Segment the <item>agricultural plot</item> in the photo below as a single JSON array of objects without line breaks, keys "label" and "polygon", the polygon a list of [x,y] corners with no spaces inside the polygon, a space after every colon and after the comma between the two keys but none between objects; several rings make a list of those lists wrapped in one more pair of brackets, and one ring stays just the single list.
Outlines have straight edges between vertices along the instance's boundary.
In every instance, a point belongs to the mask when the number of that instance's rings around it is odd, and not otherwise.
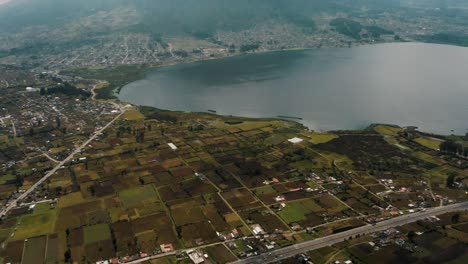
[{"label": "agricultural plot", "polygon": [[[172,228],[167,228],[173,226],[171,218],[164,213],[159,213],[139,218],[130,222],[131,225],[131,229],[135,235],[142,233],[148,232],[151,230],[155,233],[155,242],[157,245],[164,244],[172,243],[176,247],[179,245],[178,240]],[[140,240],[140,244],[146,240]],[[126,232],[121,229],[121,232]],[[152,236],[151,239],[154,239]]]},{"label": "agricultural plot", "polygon": [[351,185],[349,187],[350,189],[345,192],[341,192],[335,195],[345,203],[356,211],[363,214],[374,214],[379,212],[379,210],[374,208],[374,204],[385,209],[388,205],[387,203],[381,200],[368,191],[359,186]]},{"label": "agricultural plot", "polygon": [[204,200],[194,199],[190,199],[170,205],[171,216],[179,234],[183,239],[186,245],[195,245],[195,243],[202,243],[213,242],[217,240],[216,232],[229,232],[234,228],[236,228],[239,223],[234,221],[230,222],[226,220],[224,216],[231,213],[230,209],[226,206],[219,196],[215,195],[204,196]]},{"label": "agricultural plot", "polygon": [[385,136],[398,136],[399,133],[403,131],[403,129],[399,127],[395,126],[385,125],[378,125],[373,127],[376,132]]},{"label": "agricultural plot", "polygon": [[[232,232],[242,237],[251,235],[253,226],[260,225],[271,237],[276,237],[278,247],[349,229],[364,224],[353,218],[359,214],[387,217],[377,206],[385,208],[391,203],[399,208],[406,208],[411,201],[425,200],[432,201],[431,193],[459,201],[466,199],[464,190],[446,187],[449,175],[456,174],[455,179],[465,181],[464,162],[454,167],[454,160],[445,161],[444,153],[429,150],[417,144],[430,146],[425,135],[415,133],[416,143],[400,128],[384,125],[374,126],[364,131],[323,133],[311,132],[285,121],[226,119],[210,115],[153,111],[146,117],[133,109],[82,152],[87,161],[75,161],[52,177],[37,193],[37,197],[59,198],[56,208],[48,203],[38,204],[31,213],[27,208],[16,209],[0,227],[0,238],[6,243],[2,253],[3,262],[28,263],[37,259],[44,259],[49,263],[63,262],[65,253],[70,249],[72,262],[93,262],[114,257],[156,252],[161,244],[173,244],[176,249],[186,249],[221,241],[219,235],[227,237]],[[323,250],[325,263],[331,255],[356,257],[376,261],[383,256],[360,246],[353,247],[350,251]],[[207,263],[224,263],[235,260],[235,256],[221,244],[200,250],[209,255]],[[432,244],[420,247],[446,252],[461,246],[454,239],[434,238]],[[16,190],[14,183],[17,177],[10,172],[0,177],[0,196],[6,199],[11,192]],[[228,246],[236,253],[255,251],[246,245],[258,248],[253,242],[240,239]],[[84,137],[57,138],[49,148],[60,148]],[[465,224],[447,226],[446,232],[461,237],[465,234]],[[381,183],[381,179],[392,179],[394,193],[375,198],[374,194],[392,189]],[[400,261],[412,260],[414,256],[403,251],[402,258],[393,252],[383,253],[391,255],[389,259]],[[35,161],[31,164],[44,171],[50,169],[52,163],[46,159]],[[16,166],[16,171],[25,175],[32,174],[32,165],[27,163]],[[296,226],[314,227],[316,232],[289,234]],[[42,176],[41,172],[29,176],[21,188],[26,189]],[[175,257],[149,261],[151,263],[176,263]],[[292,144],[286,140],[297,136],[305,140],[299,144]],[[45,242],[46,248],[34,245],[38,241]],[[174,143],[178,149],[170,149],[168,142]]]},{"label": "agricultural plot", "polygon": [[278,216],[273,213],[265,207],[259,207],[257,208],[251,209],[244,211],[240,212],[241,217],[248,223],[259,224],[262,228],[266,232],[270,233],[279,230],[285,231],[289,229],[278,217]]},{"label": "agricultural plot", "polygon": [[59,247],[60,241],[57,235],[53,234],[48,236],[47,240],[47,244],[45,258],[45,262],[48,263],[54,263],[58,262],[61,258],[61,256],[59,253]]},{"label": "agricultural plot", "polygon": [[421,138],[416,138],[414,141],[423,146],[430,149],[435,150],[439,150],[440,148],[440,144],[444,141],[438,139],[426,137],[419,137]]},{"label": "agricultural plot", "polygon": [[326,211],[312,200],[305,200],[303,201],[293,202],[287,203],[285,208],[278,212],[278,215],[289,224],[298,223],[307,226],[312,226],[320,224],[323,222],[322,217],[318,215]]},{"label": "agricultural plot", "polygon": [[57,210],[50,210],[40,213],[34,214],[30,214],[23,216],[19,220],[21,224],[15,233],[14,238],[17,239],[24,239],[42,235],[46,235],[52,233],[54,229],[54,224],[57,218]]},{"label": "agricultural plot", "polygon": [[221,264],[236,261],[237,259],[225,246],[221,245],[218,245],[210,247],[204,249],[204,251],[208,254],[209,258],[209,260],[213,262],[211,263],[216,263]]},{"label": "agricultural plot", "polygon": [[338,219],[344,217],[354,216],[355,214],[342,204],[330,195],[326,195],[313,199],[305,199],[298,201],[288,202],[285,207],[278,212],[278,215],[289,224],[298,224],[303,227],[311,227],[325,223],[328,220]]},{"label": "agricultural plot", "polygon": [[24,240],[19,240],[15,241],[10,241],[2,252],[2,256],[3,258],[5,263],[21,263],[23,255],[24,247]]},{"label": "agricultural plot", "polygon": [[308,137],[310,142],[314,144],[319,144],[328,142],[336,138],[338,138],[338,135],[333,134],[329,133],[323,133],[312,132],[308,133],[304,133],[304,135]]},{"label": "agricultural plot", "polygon": [[221,194],[227,201],[235,210],[242,210],[256,207],[261,206],[261,203],[256,200],[254,196],[250,193],[250,191],[244,188],[240,188],[242,189],[236,189],[231,191],[225,192]]},{"label": "agricultural plot", "polygon": [[47,236],[40,236],[42,237],[37,237],[29,239],[25,242],[25,246],[23,256],[22,263],[29,264],[33,264],[41,262],[44,262],[45,258],[46,249],[47,241]]},{"label": "agricultural plot", "polygon": [[84,227],[84,243],[87,244],[92,244],[92,243],[111,239],[111,235],[109,226],[106,224],[100,224],[96,225],[88,226]]},{"label": "agricultural plot", "polygon": [[125,208],[132,208],[145,205],[146,204],[153,203],[158,201],[158,197],[156,191],[152,185],[146,185],[130,189],[119,192],[118,196],[122,203]]}]

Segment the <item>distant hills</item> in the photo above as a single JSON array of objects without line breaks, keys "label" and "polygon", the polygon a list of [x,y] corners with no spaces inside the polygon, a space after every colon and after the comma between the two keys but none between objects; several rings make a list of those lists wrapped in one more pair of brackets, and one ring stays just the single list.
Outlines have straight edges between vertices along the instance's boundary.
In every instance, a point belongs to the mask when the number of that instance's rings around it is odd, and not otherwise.
[{"label": "distant hills", "polygon": [[[400,40],[400,33],[405,33],[404,39],[453,44],[465,43],[468,25],[468,10],[463,9],[468,3],[462,0],[234,0],[81,0],[77,1],[65,0],[13,0],[0,6],[0,63],[16,63],[19,57],[23,63],[33,67],[42,63],[55,64],[51,61],[73,63],[72,57],[78,57],[83,60],[87,60],[85,50],[101,50],[105,47],[116,49],[125,44],[125,39],[131,39],[146,43],[146,37],[152,40],[140,48],[145,51],[137,51],[139,47],[133,47],[134,51],[122,56],[139,56],[135,61],[156,57],[160,60],[170,57],[171,51],[166,39],[177,38],[180,45],[177,45],[179,58],[205,47],[213,47],[235,49],[230,47],[254,47],[241,51],[248,51],[305,47],[340,46],[349,42],[364,42],[393,40],[391,35],[387,40],[380,39],[382,35],[390,35],[395,34],[395,40]],[[100,62],[107,61],[109,55],[102,55]],[[191,43],[182,43],[181,39],[188,39]],[[39,57],[37,61],[28,60]],[[81,65],[87,64],[82,60]],[[450,35],[446,32],[450,29]],[[10,56],[8,60],[3,59]]]}]

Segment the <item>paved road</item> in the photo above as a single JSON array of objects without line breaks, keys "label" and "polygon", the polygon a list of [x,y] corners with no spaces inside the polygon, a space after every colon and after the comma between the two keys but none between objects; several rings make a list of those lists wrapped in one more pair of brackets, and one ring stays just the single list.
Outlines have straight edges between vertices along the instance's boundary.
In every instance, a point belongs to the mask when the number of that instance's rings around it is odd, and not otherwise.
[{"label": "paved road", "polygon": [[72,152],[67,158],[62,161],[42,178],[16,199],[14,201],[10,202],[9,206],[5,207],[0,213],[0,217],[4,216],[11,210],[17,206],[17,202],[21,201],[34,191],[38,187],[49,178],[58,170],[68,162],[72,160],[74,156],[80,153],[83,149],[100,135],[105,130],[117,120],[126,110],[125,108],[121,108],[121,113],[113,119],[106,125],[97,131],[86,141]]},{"label": "paved road", "polygon": [[231,263],[236,264],[265,263],[269,263],[295,256],[296,255],[331,245],[345,240],[352,236],[372,233],[403,225],[417,221],[434,215],[438,215],[450,212],[465,210],[468,210],[468,202],[464,202],[441,207],[433,208],[429,209],[425,212],[421,212],[400,216],[395,218],[380,222],[375,225],[368,225],[360,227],[340,233],[297,244],[287,247],[275,250],[268,253],[237,261]]},{"label": "paved road", "polygon": [[11,120],[13,133],[15,138],[17,137],[17,133],[16,128],[13,117]]}]

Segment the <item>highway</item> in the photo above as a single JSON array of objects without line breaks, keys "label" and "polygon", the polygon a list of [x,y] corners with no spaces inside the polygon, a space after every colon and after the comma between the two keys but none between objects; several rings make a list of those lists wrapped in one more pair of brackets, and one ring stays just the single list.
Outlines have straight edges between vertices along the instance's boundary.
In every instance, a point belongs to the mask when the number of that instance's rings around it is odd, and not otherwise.
[{"label": "highway", "polygon": [[90,138],[78,147],[66,158],[57,165],[38,181],[26,191],[13,201],[11,201],[9,205],[3,209],[0,213],[0,217],[4,216],[11,210],[17,206],[17,203],[21,201],[34,191],[38,187],[54,174],[58,170],[68,162],[72,160],[74,156],[80,153],[83,149],[100,135],[105,130],[124,114],[126,110],[125,108],[120,108],[120,114],[118,115],[103,127],[95,132]]},{"label": "highway", "polygon": [[428,209],[424,212],[419,212],[401,216],[380,222],[374,225],[368,225],[352,229],[341,233],[335,234],[283,248],[271,251],[267,253],[236,261],[231,263],[235,264],[266,263],[271,263],[313,250],[332,245],[354,236],[359,235],[373,233],[380,231],[414,222],[434,215],[438,215],[457,211],[468,210],[468,202],[464,202],[445,206]]}]

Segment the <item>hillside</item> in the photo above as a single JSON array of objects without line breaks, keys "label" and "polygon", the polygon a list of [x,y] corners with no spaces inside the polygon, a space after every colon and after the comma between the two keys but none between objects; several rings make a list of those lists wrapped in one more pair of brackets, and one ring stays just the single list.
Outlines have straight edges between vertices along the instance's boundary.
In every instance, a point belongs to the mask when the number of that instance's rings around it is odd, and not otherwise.
[{"label": "hillside", "polygon": [[[354,44],[386,42],[396,40],[414,40],[427,39],[421,36],[430,36],[450,31],[465,34],[467,13],[463,10],[446,9],[437,11],[433,9],[419,8],[416,1],[352,0],[348,1],[340,0],[239,0],[234,2],[229,0],[87,0],[77,1],[46,0],[14,0],[0,6],[0,64],[19,65],[25,68],[58,69],[74,67],[111,66],[126,64],[162,64],[226,56],[246,52],[299,48],[344,47]],[[459,3],[454,0],[447,3]]]}]

